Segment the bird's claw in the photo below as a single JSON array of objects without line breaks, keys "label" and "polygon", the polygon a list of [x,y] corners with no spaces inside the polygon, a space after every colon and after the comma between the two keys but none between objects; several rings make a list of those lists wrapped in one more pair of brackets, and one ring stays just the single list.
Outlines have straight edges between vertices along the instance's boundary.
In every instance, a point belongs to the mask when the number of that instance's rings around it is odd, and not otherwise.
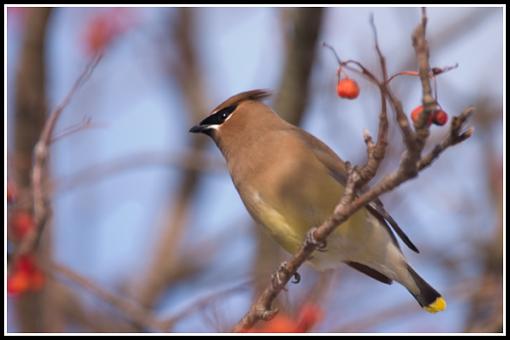
[{"label": "bird's claw", "polygon": [[[272,279],[272,283],[274,288],[282,286],[282,290],[286,290],[284,283],[281,277],[282,272],[289,276],[290,272],[287,266],[287,262],[285,261],[283,262],[282,262],[277,272],[273,273],[271,279]],[[292,274],[293,279],[291,282],[295,284],[299,283],[301,280],[301,275],[297,272],[296,272]]]},{"label": "bird's claw", "polygon": [[274,309],[267,309],[260,311],[260,316],[262,320],[267,321],[271,320],[278,312],[279,310],[276,308],[272,308]]},{"label": "bird's claw", "polygon": [[284,291],[285,290],[284,283],[281,277],[280,278],[280,273],[283,272],[288,274],[287,263],[285,260],[284,262],[282,262],[280,266],[276,272],[272,274],[272,278],[271,276],[273,287],[275,288],[281,286],[283,286]]},{"label": "bird's claw", "polygon": [[291,282],[295,284],[298,284],[301,280],[301,275],[297,272],[296,271],[293,275],[293,280]]},{"label": "bird's claw", "polygon": [[314,246],[315,246],[318,251],[323,252],[327,251],[326,246],[327,248],[327,242],[325,241],[320,241],[322,242],[317,241],[314,235],[314,234],[317,229],[316,227],[312,227],[306,235],[306,240],[305,238],[306,243],[310,244]]}]

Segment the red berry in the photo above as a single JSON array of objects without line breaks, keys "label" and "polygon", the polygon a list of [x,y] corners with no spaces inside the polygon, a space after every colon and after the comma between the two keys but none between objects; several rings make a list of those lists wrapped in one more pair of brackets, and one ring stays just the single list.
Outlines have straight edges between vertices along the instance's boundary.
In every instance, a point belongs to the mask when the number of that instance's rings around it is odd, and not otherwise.
[{"label": "red berry", "polygon": [[21,239],[34,228],[34,223],[33,218],[31,214],[25,211],[20,211],[13,212],[13,214],[10,220],[10,230],[12,231],[12,235],[17,239]]},{"label": "red berry", "polygon": [[18,271],[9,276],[7,280],[7,289],[8,293],[13,294],[18,294],[26,292],[29,289],[30,285],[30,276],[31,275],[26,272],[22,271]]},{"label": "red berry", "polygon": [[41,269],[38,266],[33,255],[28,254],[22,255],[19,258],[15,259],[15,263],[13,263],[12,271],[9,275],[7,282],[7,289],[10,294],[20,294],[29,291],[38,291],[42,289],[46,280],[45,276]]},{"label": "red berry", "polygon": [[307,303],[301,309],[298,319],[297,332],[307,332],[317,323],[324,318],[323,312],[318,306],[313,304]]},{"label": "red berry", "polygon": [[38,269],[34,259],[33,255],[29,254],[24,254],[26,255],[22,255],[17,259],[16,266],[16,270],[19,271],[25,272],[31,274],[37,271],[38,271]]},{"label": "red berry", "polygon": [[118,38],[135,24],[135,18],[132,11],[127,8],[113,8],[99,13],[90,19],[83,34],[84,41],[87,52],[91,55],[94,55],[100,52],[112,44],[114,40]]},{"label": "red berry", "polygon": [[7,203],[10,204],[14,203],[16,199],[17,195],[17,190],[15,185],[14,182],[10,181],[8,181],[7,186]]},{"label": "red berry", "polygon": [[436,126],[437,125],[441,126],[446,124],[448,120],[448,116],[443,110],[439,110],[434,112],[435,113],[433,117],[434,117],[433,122]]},{"label": "red berry", "polygon": [[[443,111],[440,107],[441,106],[437,106],[436,108],[429,117],[429,120],[427,126],[430,126],[433,122],[433,124],[441,126],[446,124],[448,120],[448,116],[446,112]],[[417,107],[412,111],[411,116],[412,121],[416,124],[418,121],[423,111],[423,105],[422,107],[421,105]]]},{"label": "red berry", "polygon": [[358,84],[353,80],[347,77],[344,78],[339,80],[337,86],[337,93],[339,97],[349,99],[354,99],[358,97],[360,90]]},{"label": "red berry", "polygon": [[[421,105],[412,110],[411,117],[411,118],[414,123],[417,124],[423,111],[423,106]],[[431,114],[429,117],[427,124],[427,126],[430,126],[433,120],[434,114]]]}]

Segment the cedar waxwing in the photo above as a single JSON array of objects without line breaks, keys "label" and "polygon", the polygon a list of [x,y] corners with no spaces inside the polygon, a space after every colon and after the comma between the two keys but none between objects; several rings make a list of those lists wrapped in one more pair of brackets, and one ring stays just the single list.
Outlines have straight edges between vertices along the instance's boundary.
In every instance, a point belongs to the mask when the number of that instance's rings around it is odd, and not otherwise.
[{"label": "cedar waxwing", "polygon": [[[303,243],[310,228],[320,225],[334,210],[346,186],[346,164],[327,146],[314,136],[282,119],[260,100],[271,94],[265,90],[252,90],[235,95],[216,107],[209,116],[189,130],[194,133],[201,132],[211,137],[217,145],[225,158],[233,182],[245,206],[254,220],[266,228],[271,236],[290,253],[295,253]],[[383,283],[391,284],[394,279],[405,287],[425,310],[434,313],[446,309],[446,303],[442,296],[415,272],[407,262],[398,244],[394,231],[409,248],[418,252],[414,245],[384,208],[380,200],[375,200],[352,216],[329,236],[326,251],[316,253],[309,262],[320,270],[337,267],[342,262]]]}]

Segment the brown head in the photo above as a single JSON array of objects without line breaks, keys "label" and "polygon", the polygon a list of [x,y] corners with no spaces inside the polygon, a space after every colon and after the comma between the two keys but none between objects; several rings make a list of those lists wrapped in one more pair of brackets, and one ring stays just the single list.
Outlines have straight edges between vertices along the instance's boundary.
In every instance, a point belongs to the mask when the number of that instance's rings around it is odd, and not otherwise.
[{"label": "brown head", "polygon": [[266,127],[274,126],[277,121],[279,123],[283,121],[266,105],[261,102],[261,100],[271,95],[270,91],[257,89],[240,93],[231,97],[212,110],[210,114],[197,125],[193,126],[189,131],[193,133],[203,133],[211,137],[222,150],[225,144],[244,144],[249,143],[255,138],[261,135]]},{"label": "brown head", "polygon": [[232,118],[240,112],[240,103],[251,101],[258,101],[272,95],[268,90],[252,90],[237,94],[224,101],[211,111],[211,113],[197,125],[194,126],[188,131],[194,133],[204,133],[214,138],[217,133],[224,124]]}]

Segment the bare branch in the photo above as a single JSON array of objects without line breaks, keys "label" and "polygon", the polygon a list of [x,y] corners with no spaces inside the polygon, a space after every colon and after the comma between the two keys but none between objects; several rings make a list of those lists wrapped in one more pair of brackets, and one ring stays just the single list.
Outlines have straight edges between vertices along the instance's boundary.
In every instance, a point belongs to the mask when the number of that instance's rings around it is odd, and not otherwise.
[{"label": "bare branch", "polygon": [[174,327],[176,323],[198,309],[204,308],[215,300],[222,298],[233,293],[247,288],[247,285],[253,280],[244,280],[232,286],[209,294],[196,300],[191,302],[180,311],[169,317],[165,320],[159,322],[161,329],[168,330]]},{"label": "bare branch", "polygon": [[402,135],[403,141],[405,145],[409,149],[415,149],[415,134],[412,128],[411,128],[409,120],[403,108],[401,101],[393,94],[388,84],[385,89],[387,98],[395,112],[396,120]]},{"label": "bare branch", "polygon": [[78,132],[84,130],[92,128],[106,127],[102,124],[93,123],[91,117],[83,117],[82,121],[67,127],[62,131],[58,132],[51,140],[52,144],[61,139]]},{"label": "bare branch", "polygon": [[449,134],[440,144],[436,145],[432,151],[420,159],[417,165],[419,171],[420,171],[429,166],[443,151],[449,147],[462,142],[468,138],[471,137],[474,132],[474,128],[472,127],[461,133],[461,129],[466,120],[469,118],[474,111],[474,107],[468,107],[458,116],[454,117],[451,125]]},{"label": "bare branch", "polygon": [[370,21],[374,36],[375,49],[378,55],[380,65],[383,79],[382,83],[377,81],[377,83],[380,93],[381,107],[379,115],[378,132],[377,143],[374,145],[368,131],[364,131],[364,139],[367,146],[367,151],[368,157],[367,162],[359,171],[360,175],[365,181],[366,184],[375,176],[385,155],[388,142],[388,128],[389,124],[387,111],[386,96],[387,71],[385,58],[380,49],[377,36],[377,32],[373,17],[371,14]]},{"label": "bare branch", "polygon": [[420,23],[415,30],[412,37],[413,46],[415,49],[422,89],[422,97],[424,112],[415,124],[418,136],[420,141],[424,141],[428,136],[427,121],[437,105],[436,101],[432,95],[432,91],[429,74],[431,72],[429,62],[429,52],[428,43],[425,36],[427,20],[425,8],[422,8],[422,18]]},{"label": "bare branch", "polygon": [[90,292],[97,296],[103,301],[117,308],[118,311],[129,321],[146,329],[151,329],[163,331],[157,321],[148,310],[133,302],[109,292],[95,283],[72,270],[64,265],[52,262],[47,265],[47,269],[50,275],[59,274],[76,283]]},{"label": "bare branch", "polygon": [[[472,109],[467,109],[464,113],[454,119],[449,138],[435,151],[425,157],[423,161],[419,163],[422,150],[428,136],[428,127],[417,128],[417,135],[413,132],[400,102],[391,92],[386,81],[381,84],[375,77],[358,62],[351,61],[361,68],[360,72],[378,84],[383,94],[383,100],[388,99],[396,112],[397,122],[402,132],[406,149],[402,156],[398,168],[384,177],[370,189],[357,197],[357,190],[362,187],[370,177],[366,178],[360,175],[360,168],[348,166],[348,174],[346,187],[343,195],[333,214],[317,228],[313,228],[308,234],[304,243],[290,260],[281,264],[279,268],[273,275],[273,279],[244,316],[234,327],[233,331],[239,331],[250,328],[259,320],[269,320],[277,313],[277,309],[272,308],[273,301],[301,266],[321,244],[325,244],[328,236],[358,210],[384,193],[394,189],[404,182],[415,177],[419,171],[432,162],[446,148],[461,142],[469,137],[472,133],[472,128],[461,134],[461,130]],[[428,61],[428,47],[425,37],[426,15],[423,9],[422,19],[413,35],[413,41],[418,59],[423,90],[424,102],[430,108],[435,102],[432,97],[429,78]],[[385,110],[381,110],[379,122],[379,139],[384,142],[386,137],[386,129],[384,119]],[[374,145],[369,134],[365,133],[365,139],[370,157],[378,146],[384,151],[384,145]],[[376,49],[384,72],[384,59],[376,41]],[[340,64],[345,66],[349,62],[343,62],[337,57]],[[362,169],[363,171],[368,167],[369,162]],[[331,46],[324,44],[328,48],[334,50]],[[377,165],[377,160],[371,160]]]},{"label": "bare branch", "polygon": [[[335,49],[327,43],[323,42],[323,46],[331,50],[339,64],[338,74],[343,67],[359,74],[363,76],[373,83],[378,86],[380,92],[381,102],[381,107],[379,117],[379,123],[377,143],[373,144],[373,140],[368,130],[364,130],[364,139],[367,146],[367,163],[358,170],[359,175],[363,178],[363,182],[368,183],[374,177],[385,154],[387,144],[388,124],[387,108],[385,95],[388,91],[386,83],[387,75],[385,59],[379,48],[375,27],[372,16],[371,21],[374,33],[375,44],[379,59],[383,75],[383,82],[379,81],[376,76],[359,62],[354,60],[348,60],[342,62]],[[356,65],[359,69],[351,67],[350,64]]]},{"label": "bare branch", "polygon": [[[429,72],[429,78],[433,78],[438,75],[445,73],[457,68],[460,65],[457,63],[455,64],[450,66],[442,67],[432,67],[432,68]],[[419,76],[419,72],[415,71],[401,71],[391,76],[386,82],[388,83],[396,77],[405,75],[408,76]]]},{"label": "bare branch", "polygon": [[383,77],[383,82],[386,83],[388,78],[388,74],[385,60],[384,56],[381,51],[379,46],[377,32],[376,26],[374,21],[374,17],[372,13],[370,16],[370,23],[373,33],[374,37],[375,49],[379,58],[379,60]]},{"label": "bare branch", "polygon": [[46,189],[47,171],[47,160],[49,153],[49,146],[51,143],[53,131],[58,120],[61,114],[79,88],[86,82],[101,59],[102,55],[98,54],[86,67],[62,102],[50,115],[46,121],[39,139],[34,148],[34,156],[32,172],[32,185],[33,213],[35,228],[26,234],[16,250],[15,255],[17,256],[27,253],[36,247],[44,228],[50,214],[49,209],[49,195]]},{"label": "bare branch", "polygon": [[100,180],[104,178],[125,172],[135,170],[140,168],[153,166],[174,167],[179,169],[214,173],[225,169],[225,164],[222,160],[212,157],[201,151],[185,152],[183,154],[171,155],[168,152],[148,151],[138,153],[129,155],[98,164],[92,165],[71,175],[57,179],[50,185],[54,192],[62,192],[70,190],[78,186]]}]

